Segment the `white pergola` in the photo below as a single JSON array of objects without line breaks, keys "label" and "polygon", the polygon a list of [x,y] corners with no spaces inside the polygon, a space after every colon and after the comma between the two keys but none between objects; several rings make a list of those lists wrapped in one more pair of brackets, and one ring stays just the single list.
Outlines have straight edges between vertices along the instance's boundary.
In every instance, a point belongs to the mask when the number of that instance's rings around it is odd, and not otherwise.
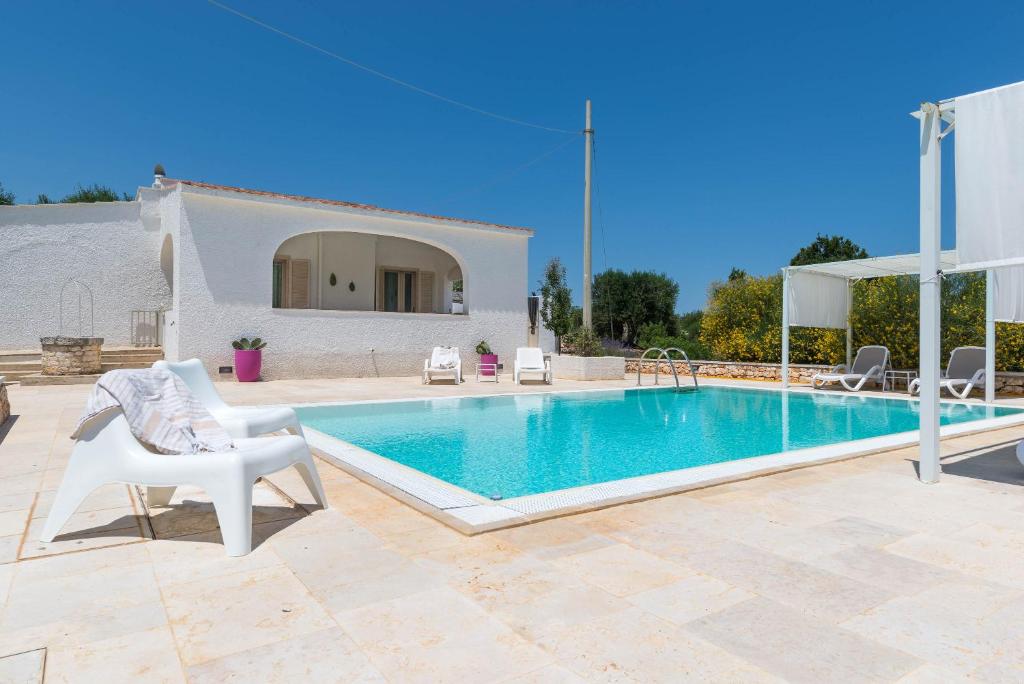
[{"label": "white pergola", "polygon": [[[908,254],[788,267],[783,268],[782,355],[782,387],[789,387],[789,327],[846,328],[846,362],[848,369],[852,363],[852,284],[861,280],[901,275],[919,275],[921,271],[921,254]],[[988,402],[994,401],[995,373],[995,321],[1019,322],[1014,316],[1012,288],[1003,286],[1009,274],[998,274],[991,270],[986,270],[985,346],[987,351],[986,358],[985,397]],[[939,269],[946,273],[959,271],[956,250],[946,250],[939,253]],[[997,292],[1004,292],[1004,297],[997,297]]]},{"label": "white pergola", "polygon": [[[1024,226],[1024,81],[935,103],[925,102],[912,115],[920,122],[920,254],[786,269],[784,280],[783,345],[784,382],[788,383],[788,327],[815,321],[833,328],[844,315],[849,330],[849,283],[871,268],[889,268],[890,274],[915,273],[920,274],[920,480],[927,483],[937,482],[941,474],[939,444],[940,300],[943,273],[986,271],[986,399],[994,398],[994,320],[1024,321]],[[956,130],[956,251],[941,251],[941,143]],[[813,298],[793,293],[811,291],[798,281],[805,280],[822,292]],[[847,356],[852,352],[848,331]],[[832,302],[825,306],[813,299]]]}]

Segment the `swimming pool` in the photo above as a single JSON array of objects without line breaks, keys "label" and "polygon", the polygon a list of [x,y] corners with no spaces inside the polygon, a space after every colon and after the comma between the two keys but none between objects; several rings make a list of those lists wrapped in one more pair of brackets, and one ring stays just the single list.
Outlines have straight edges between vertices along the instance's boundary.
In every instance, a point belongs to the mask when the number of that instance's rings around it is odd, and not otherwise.
[{"label": "swimming pool", "polygon": [[[905,399],[704,385],[698,392],[677,392],[669,388],[571,392],[297,407],[300,421],[308,427],[490,500],[504,500],[614,481],[904,433],[918,429],[918,403]],[[942,403],[941,423],[951,425],[1022,414],[1020,409],[977,404]]]}]

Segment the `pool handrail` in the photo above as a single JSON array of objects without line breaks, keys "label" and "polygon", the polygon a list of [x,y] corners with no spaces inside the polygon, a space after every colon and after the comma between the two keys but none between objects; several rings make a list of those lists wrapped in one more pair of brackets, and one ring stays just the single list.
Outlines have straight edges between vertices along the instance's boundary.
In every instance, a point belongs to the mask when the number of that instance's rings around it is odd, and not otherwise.
[{"label": "pool handrail", "polygon": [[[670,356],[670,352],[676,352],[682,355],[690,370],[694,383],[694,389],[699,389],[699,386],[693,365],[685,351],[676,347],[665,348],[651,347],[644,351],[637,361],[637,385],[641,386],[641,374],[643,361],[655,361],[655,385],[659,384],[660,361],[663,359],[667,360],[671,369],[677,390],[681,388],[674,361]],[[653,351],[658,351],[658,357],[651,359],[646,359],[647,355]]]}]

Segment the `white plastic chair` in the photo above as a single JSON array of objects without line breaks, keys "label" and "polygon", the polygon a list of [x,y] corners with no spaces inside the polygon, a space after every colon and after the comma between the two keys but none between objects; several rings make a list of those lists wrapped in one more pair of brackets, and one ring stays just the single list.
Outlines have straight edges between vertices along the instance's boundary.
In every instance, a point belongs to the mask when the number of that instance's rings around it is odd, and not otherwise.
[{"label": "white plastic chair", "polygon": [[51,542],[86,497],[98,487],[112,482],[148,486],[148,503],[152,506],[167,505],[177,486],[195,485],[204,489],[213,501],[228,556],[241,556],[250,553],[252,532],[252,489],[257,478],[294,466],[320,506],[326,510],[327,501],[308,446],[302,437],[293,435],[235,439],[236,450],[174,455],[162,454],[149,450],[135,438],[122,411],[114,408],[91,418],[83,426],[41,536],[42,542]]},{"label": "white plastic chair", "polygon": [[815,374],[812,378],[812,387],[818,389],[829,383],[839,383],[847,390],[855,392],[860,390],[867,382],[872,380],[877,384],[881,384],[884,380],[884,374],[889,365],[890,353],[887,347],[879,345],[867,345],[859,349],[851,368],[847,371],[845,364],[838,365],[829,372]]},{"label": "white plastic chair", "polygon": [[516,349],[516,356],[514,366],[514,382],[520,385],[523,373],[534,374],[541,374],[543,380],[548,384],[552,384],[552,377],[550,365],[550,361],[545,359],[541,349],[534,347],[522,347]]},{"label": "white plastic chair", "polygon": [[[446,348],[442,347],[434,347],[430,359],[425,359],[423,371],[423,384],[429,384],[435,376],[452,377],[458,385],[462,382],[461,356],[457,347]],[[454,361],[454,367],[446,367],[442,365]]]},{"label": "white plastic chair", "polygon": [[305,437],[295,411],[288,407],[232,407],[225,403],[216,390],[201,362],[197,358],[181,362],[156,361],[152,367],[171,371],[183,380],[193,394],[225,429],[234,438],[249,438],[283,430]]},{"label": "white plastic chair", "polygon": [[[959,399],[966,399],[974,387],[983,387],[985,383],[985,347],[972,346],[956,347],[951,353],[945,373],[940,376],[940,390],[945,389]],[[912,381],[909,387],[909,393],[915,394],[920,392],[920,378]]]}]

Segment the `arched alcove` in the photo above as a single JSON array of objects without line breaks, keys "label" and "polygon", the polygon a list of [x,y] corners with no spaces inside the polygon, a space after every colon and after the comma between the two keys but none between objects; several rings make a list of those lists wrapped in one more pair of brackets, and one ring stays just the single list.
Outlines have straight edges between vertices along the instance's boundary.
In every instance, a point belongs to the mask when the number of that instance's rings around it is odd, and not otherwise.
[{"label": "arched alcove", "polygon": [[173,266],[174,268],[173,240],[171,234],[166,234],[162,243],[160,255],[160,267],[166,282],[169,294],[173,295],[174,287]]},{"label": "arched alcove", "polygon": [[464,304],[461,311],[453,311],[452,284],[457,281],[463,289],[462,268],[454,256],[436,246],[406,238],[366,233],[335,231],[316,231],[294,236],[284,241],[275,251],[272,267],[271,305],[275,308],[289,308],[352,311],[376,311],[400,313],[465,313]]}]

